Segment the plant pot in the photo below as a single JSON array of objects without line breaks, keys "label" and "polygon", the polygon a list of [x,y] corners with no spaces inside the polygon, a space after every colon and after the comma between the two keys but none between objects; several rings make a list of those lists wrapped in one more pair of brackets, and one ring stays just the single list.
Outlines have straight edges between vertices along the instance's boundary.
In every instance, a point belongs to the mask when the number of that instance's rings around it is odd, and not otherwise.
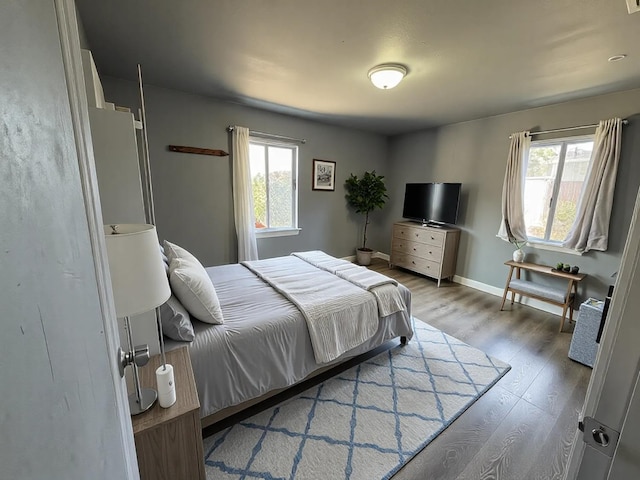
[{"label": "plant pot", "polygon": [[524,261],[525,257],[525,253],[522,249],[518,249],[513,252],[513,261],[520,263]]},{"label": "plant pot", "polygon": [[368,248],[364,249],[358,248],[356,251],[356,260],[359,265],[366,266],[370,265],[371,263],[372,253],[373,255],[374,251]]}]

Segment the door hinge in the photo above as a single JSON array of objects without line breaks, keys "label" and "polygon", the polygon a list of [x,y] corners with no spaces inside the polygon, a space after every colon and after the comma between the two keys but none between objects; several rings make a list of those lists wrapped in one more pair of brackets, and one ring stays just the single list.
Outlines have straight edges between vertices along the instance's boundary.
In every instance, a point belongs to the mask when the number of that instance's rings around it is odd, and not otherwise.
[{"label": "door hinge", "polygon": [[617,431],[599,422],[591,417],[586,416],[583,420],[579,422],[578,426],[579,430],[583,432],[583,441],[594,448],[603,453],[609,457],[612,457],[618,442],[620,433]]}]

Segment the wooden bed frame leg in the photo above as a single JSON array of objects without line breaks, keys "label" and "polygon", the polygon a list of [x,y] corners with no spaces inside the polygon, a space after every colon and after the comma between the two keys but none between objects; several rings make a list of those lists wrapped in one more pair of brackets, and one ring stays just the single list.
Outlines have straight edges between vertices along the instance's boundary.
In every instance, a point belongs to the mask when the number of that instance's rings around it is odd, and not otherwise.
[{"label": "wooden bed frame leg", "polygon": [[400,342],[402,346],[406,346],[408,343],[408,338],[405,336],[401,336],[400,338]]}]

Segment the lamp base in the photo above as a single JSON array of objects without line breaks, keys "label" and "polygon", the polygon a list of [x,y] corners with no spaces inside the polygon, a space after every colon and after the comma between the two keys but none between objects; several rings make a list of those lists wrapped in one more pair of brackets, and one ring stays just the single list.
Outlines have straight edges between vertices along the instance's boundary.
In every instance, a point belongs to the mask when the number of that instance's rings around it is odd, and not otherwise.
[{"label": "lamp base", "polygon": [[154,389],[148,388],[142,388],[141,391],[141,395],[140,402],[138,402],[136,394],[132,393],[128,398],[129,399],[130,413],[133,416],[140,414],[150,409],[154,404],[157,398],[157,393]]}]

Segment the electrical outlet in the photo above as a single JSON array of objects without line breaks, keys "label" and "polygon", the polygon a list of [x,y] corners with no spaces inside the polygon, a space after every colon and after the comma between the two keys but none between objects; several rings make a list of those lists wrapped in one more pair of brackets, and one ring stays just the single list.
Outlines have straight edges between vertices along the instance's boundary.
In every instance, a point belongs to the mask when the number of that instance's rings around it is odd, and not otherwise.
[{"label": "electrical outlet", "polygon": [[640,0],[626,0],[628,10],[629,14],[640,12]]}]

